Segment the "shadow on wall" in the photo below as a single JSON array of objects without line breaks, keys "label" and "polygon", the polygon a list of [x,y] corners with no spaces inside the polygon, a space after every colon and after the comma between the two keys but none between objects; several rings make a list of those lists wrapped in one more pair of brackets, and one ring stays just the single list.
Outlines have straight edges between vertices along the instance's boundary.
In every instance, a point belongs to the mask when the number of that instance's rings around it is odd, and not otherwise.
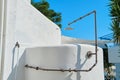
[{"label": "shadow on wall", "polygon": [[[77,45],[77,60],[76,67],[77,69],[81,69],[81,64],[80,53],[81,49],[80,45]],[[80,80],[81,76],[80,77],[80,72],[77,72],[76,75],[76,80]]]},{"label": "shadow on wall", "polygon": [[[79,45],[77,45],[77,58],[76,69],[82,69],[86,62],[87,62],[87,57],[83,62],[82,64],[81,62],[81,46]],[[76,75],[76,80],[81,80],[81,77],[80,72],[77,72]]]},{"label": "shadow on wall", "polygon": [[[12,70],[12,71],[7,80],[25,80],[25,66],[24,68],[25,64],[25,51],[22,56],[20,58],[18,62],[15,66],[16,67],[12,68]],[[14,60],[14,56],[13,55],[13,59],[12,62]],[[12,64],[12,67],[15,65],[13,64]]]},{"label": "shadow on wall", "polygon": [[[14,48],[13,51],[13,55],[12,66],[12,71],[7,80],[25,80],[26,79],[25,68],[26,67],[24,67],[26,63],[25,64],[26,60],[25,62],[27,56],[26,55],[26,51],[23,53],[19,60],[19,61],[15,66],[14,68],[14,63],[15,65],[14,60],[16,59],[14,59],[16,55],[14,53],[16,53],[17,49],[16,52]],[[77,80],[81,80],[82,76],[81,78],[81,72],[51,72],[39,71],[41,72],[34,70],[30,69],[28,70],[27,68],[27,72],[33,72],[32,73],[33,74],[34,73],[38,75],[38,77],[39,79],[41,75],[44,75],[44,77],[42,76],[44,78],[46,78],[46,76],[55,77],[56,75],[57,78],[56,79],[59,77],[64,80],[75,80],[73,79]],[[74,58],[77,58],[77,63],[75,65],[76,69],[83,69],[87,61],[86,57],[82,62],[81,58],[81,55],[84,55],[82,54],[81,53],[81,45],[74,45],[77,46],[77,56],[74,56]],[[39,56],[38,57],[39,59],[42,54],[42,53],[38,52],[40,53],[37,54],[32,55],[33,52],[29,51],[32,52],[28,54],[31,54],[31,58],[29,58],[33,60],[33,56],[34,57],[36,56],[35,55]],[[52,54],[48,54],[48,55],[49,59],[51,57],[49,55],[53,55]],[[44,62],[45,57],[43,60]],[[62,78],[60,77],[65,76]],[[61,51],[60,49],[59,53]],[[38,80],[37,77],[35,80],[37,79]],[[48,53],[50,52],[49,50]],[[43,55],[42,57],[44,57]],[[62,59],[61,57],[60,59]],[[30,73],[28,73],[30,74],[32,74]],[[35,59],[37,58],[34,58]]]}]

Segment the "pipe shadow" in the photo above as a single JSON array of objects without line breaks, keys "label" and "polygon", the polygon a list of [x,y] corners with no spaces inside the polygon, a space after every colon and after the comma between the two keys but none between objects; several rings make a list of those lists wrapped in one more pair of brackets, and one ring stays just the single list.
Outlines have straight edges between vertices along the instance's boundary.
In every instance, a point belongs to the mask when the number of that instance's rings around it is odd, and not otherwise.
[{"label": "pipe shadow", "polygon": [[13,71],[14,67],[15,63],[14,65],[15,57],[16,47],[14,46],[12,53],[12,64],[11,68]]},{"label": "pipe shadow", "polygon": [[[85,63],[86,63],[87,59],[88,58],[85,59],[83,63],[81,63],[81,46],[80,45],[76,45],[77,47],[77,58],[76,69],[77,69],[81,70]],[[77,72],[76,76],[76,80],[81,80],[81,76],[80,72]]]},{"label": "pipe shadow", "polygon": [[[12,65],[13,63],[12,68],[12,70],[8,78],[6,79],[9,80],[25,80],[25,67],[24,69],[25,61],[25,52],[24,52],[21,57],[20,56],[18,63],[20,64],[16,65],[15,66],[14,68],[14,60],[13,62],[14,59],[12,61]],[[12,50],[15,51],[15,48]],[[14,56],[12,57],[14,58]]]}]

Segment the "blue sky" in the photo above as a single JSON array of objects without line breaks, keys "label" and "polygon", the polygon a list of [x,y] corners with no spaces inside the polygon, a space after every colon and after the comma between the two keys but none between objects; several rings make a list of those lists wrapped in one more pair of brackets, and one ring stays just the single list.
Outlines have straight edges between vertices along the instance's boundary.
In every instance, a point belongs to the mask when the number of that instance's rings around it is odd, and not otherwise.
[{"label": "blue sky", "polygon": [[[109,0],[45,0],[48,1],[50,4],[50,8],[55,10],[56,12],[60,12],[62,15],[62,35],[69,36],[77,38],[84,39],[93,40],[94,38],[94,17],[95,16],[91,15],[71,25],[74,29],[75,30],[69,31],[68,31],[63,28],[67,27],[67,24],[72,21],[86,14],[91,11],[96,10],[97,12],[97,23],[98,37],[100,37],[107,34],[111,33],[110,26],[111,18],[110,20],[109,11],[108,3],[109,5]],[[41,1],[39,0],[34,0],[37,1]]]}]

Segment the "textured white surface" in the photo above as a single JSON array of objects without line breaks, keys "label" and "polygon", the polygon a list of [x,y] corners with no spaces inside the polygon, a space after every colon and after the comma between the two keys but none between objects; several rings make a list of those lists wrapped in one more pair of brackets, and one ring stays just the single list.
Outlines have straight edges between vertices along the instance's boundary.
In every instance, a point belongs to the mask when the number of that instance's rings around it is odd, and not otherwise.
[{"label": "textured white surface", "polygon": [[[15,43],[18,41],[20,44],[19,57],[21,57],[26,47],[40,46],[47,45],[57,45],[61,43],[61,34],[60,30],[57,25],[56,25],[48,19],[42,14],[33,7],[28,0],[4,0],[7,2],[4,4],[8,6],[5,6],[6,16],[4,17],[6,17],[5,21],[6,23],[4,27],[6,31],[4,35],[5,39],[5,54],[4,69],[4,73],[3,80],[12,80],[14,79],[10,77],[13,76],[13,72],[16,70],[14,65],[15,65],[17,58],[16,60],[16,55],[18,51],[17,52],[17,48],[15,48]],[[19,75],[22,78],[18,78],[22,80],[23,80],[24,77],[22,77]],[[16,61],[13,61],[14,60]]]},{"label": "textured white surface", "polygon": [[17,0],[17,10],[16,23],[16,27],[15,31],[16,37],[15,39],[21,43],[25,43],[39,46],[44,45],[49,45],[60,44],[61,42],[61,37],[60,30],[57,25],[56,25],[53,23],[42,14],[38,11],[25,0],[23,0],[21,3],[21,0]]},{"label": "textured white surface", "polygon": [[0,0],[0,79],[1,77],[1,69],[2,63],[1,65],[2,57],[2,34],[3,22],[4,9],[3,5],[4,7],[3,0]]},{"label": "textured white surface", "polygon": [[[95,52],[95,47],[90,45],[78,44],[79,45],[67,44],[68,45],[62,44],[64,45],[54,46],[39,47],[35,48],[28,48],[26,51],[26,61],[25,63],[32,66],[38,66],[44,68],[67,69],[71,68],[72,69],[82,69],[82,70],[86,69],[88,70],[95,62],[95,56],[93,56],[89,59],[86,59],[86,53],[89,51]],[[26,74],[25,76],[25,80],[40,80],[38,79],[47,80],[104,80],[103,67],[103,53],[101,48],[98,48],[98,62],[96,66],[89,72],[56,72],[50,72],[42,71],[31,69],[29,69],[29,68],[25,70]]]},{"label": "textured white surface", "polygon": [[[76,60],[77,62],[76,58],[77,54],[76,55],[77,49],[75,45],[59,45],[57,46],[48,46],[44,47],[30,48],[26,50],[26,64],[34,66],[37,66],[45,68],[58,69],[67,69],[71,68],[73,69],[75,68]],[[39,71],[38,69],[38,71],[31,69],[26,69],[26,71],[25,80],[41,80],[39,79],[44,80],[67,80],[64,78],[68,78],[66,77],[72,73],[66,72],[53,72]]]},{"label": "textured white surface", "polygon": [[[103,59],[103,53],[102,48],[98,48],[100,47],[96,48],[98,49],[97,58],[98,56],[98,61],[96,66],[89,72],[82,72],[78,73],[80,72],[76,73],[77,77],[76,75],[76,80],[100,80],[104,80],[104,74]],[[85,56],[87,52],[88,51],[92,51],[94,54],[95,50],[95,46],[81,44],[80,46],[81,46],[80,54],[81,58],[80,56],[81,64],[80,68],[83,69],[87,69],[91,67],[93,63],[94,65],[95,62],[95,56],[93,56],[89,59],[86,60]],[[80,79],[79,78],[80,76]]]},{"label": "textured white surface", "polygon": [[[34,51],[30,51],[32,52],[36,52],[37,54],[32,53],[28,56],[26,58],[27,58],[27,62],[34,65],[38,65],[37,63],[43,63],[42,66],[46,67],[65,68],[70,68],[68,67],[75,68],[88,69],[94,62],[94,56],[89,60],[86,61],[85,56],[85,55],[88,50],[92,50],[94,53],[94,48],[93,46],[85,45],[71,45],[73,44],[67,45],[60,45],[61,43],[61,35],[60,30],[57,25],[53,23],[43,15],[30,5],[29,0],[5,0],[6,2],[5,11],[6,11],[5,26],[4,25],[6,31],[4,35],[5,39],[5,54],[4,69],[4,73],[3,80],[15,80],[16,77],[16,80],[40,80],[42,76],[42,80],[68,80],[100,80],[98,79],[103,80],[103,64],[102,49],[98,48],[98,63],[97,65],[91,72],[87,73],[78,73],[70,72],[72,73],[66,72],[45,72],[41,71],[36,72],[35,70],[24,70],[25,61],[25,54],[23,54],[25,50],[25,48],[34,47]],[[18,41],[20,44],[20,49],[16,48],[15,47],[15,43]],[[19,56],[19,62],[18,66],[16,66],[17,60],[17,56]],[[44,52],[48,54],[42,54],[44,53],[39,54],[39,52]],[[44,64],[44,59],[46,63],[49,62],[48,65]],[[24,71],[26,71],[26,78],[25,76]],[[40,46],[37,48],[35,48],[36,46]],[[31,61],[36,62],[33,64],[33,62]],[[57,46],[54,45],[59,45]],[[47,46],[45,47],[42,46]]]},{"label": "textured white surface", "polygon": [[46,68],[58,68],[62,69],[63,68],[67,69],[71,68],[73,69],[75,68],[76,60],[77,62],[76,56],[77,56],[76,52],[77,54],[77,46],[73,45],[59,45],[57,46],[46,46],[34,48],[30,48],[26,50],[26,57],[27,59],[26,64],[29,64],[35,66],[40,66]]}]

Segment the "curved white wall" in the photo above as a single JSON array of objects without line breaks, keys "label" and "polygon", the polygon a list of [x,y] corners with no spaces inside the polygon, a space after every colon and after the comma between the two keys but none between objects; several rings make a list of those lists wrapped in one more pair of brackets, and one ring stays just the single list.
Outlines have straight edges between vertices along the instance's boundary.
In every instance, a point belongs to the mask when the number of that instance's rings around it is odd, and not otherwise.
[{"label": "curved white wall", "polygon": [[[70,72],[48,72],[41,72],[43,73],[34,70],[30,70],[28,69],[24,70],[24,65],[28,63],[35,66],[39,65],[40,66],[42,65],[38,63],[42,63],[43,67],[66,68],[70,68],[68,67],[74,68],[78,68],[85,69],[89,68],[92,64],[94,64],[95,59],[93,55],[92,59],[86,60],[85,56],[87,51],[92,50],[94,53],[94,46],[86,45],[71,45],[73,44],[67,45],[60,45],[61,43],[61,33],[59,28],[42,14],[38,11],[32,6],[30,4],[28,0],[6,0],[5,6],[6,16],[4,30],[6,31],[4,35],[5,40],[5,48],[4,46],[5,51],[3,54],[5,55],[4,66],[4,73],[3,80],[15,80],[15,78],[18,80],[34,80],[34,78],[38,79],[42,77],[43,79],[44,80],[71,80],[100,80],[98,79],[103,80],[103,58],[102,53],[103,53],[101,48],[98,48],[98,63],[96,67],[90,72],[89,73],[77,72],[78,73]],[[20,45],[19,49],[15,47],[15,43],[18,41]],[[25,50],[29,53],[26,54],[27,58],[23,53],[26,47],[30,49]],[[20,64],[16,65],[18,57],[19,59],[19,63]],[[46,63],[49,62],[48,65],[44,64],[44,59]],[[36,52],[36,55],[33,53],[32,52]],[[37,46],[40,46],[37,48],[35,48]],[[34,48],[29,48],[29,47],[34,47]],[[33,50],[31,52],[28,51]],[[25,60],[26,58],[26,62],[25,64]],[[38,60],[38,62],[34,61]],[[42,53],[44,52],[45,54]],[[38,57],[40,56],[41,58]]]},{"label": "curved white wall", "polygon": [[[95,56],[93,56],[89,59],[86,59],[86,55],[88,51],[92,51],[94,54],[95,50],[94,51],[95,47],[90,45],[86,45],[80,44],[76,45],[70,44],[66,44],[68,45],[62,44],[64,45],[52,46],[51,46],[31,48],[26,49],[26,56],[25,60],[26,60],[25,64],[27,64],[31,66],[37,67],[57,69],[70,69],[68,68],[75,69],[82,69],[82,70],[86,69],[88,70],[95,62]],[[42,71],[28,68],[25,69],[25,80],[40,80],[38,79],[47,80],[104,80],[103,63],[103,53],[101,48],[98,48],[98,62],[96,66],[89,72],[55,72],[49,71],[51,72],[46,71]]]},{"label": "curved white wall", "polygon": [[[73,69],[77,68],[75,67],[77,59],[76,60],[77,53],[76,55],[77,51],[77,47],[74,45],[59,45],[57,46],[50,46],[42,47],[32,48],[26,49],[26,64],[33,66],[37,67],[35,66],[37,66],[45,68],[58,69],[68,69],[70,68]],[[27,69],[26,67],[25,80],[40,80],[38,79],[47,80],[67,80],[64,78],[66,78],[72,73],[66,72],[55,72],[49,71],[51,72],[45,71],[39,71],[39,70],[37,71],[33,69]]]},{"label": "curved white wall", "polygon": [[3,21],[4,9],[4,1],[2,0],[0,0],[0,80],[1,78],[1,74],[2,76],[1,72],[1,68],[2,64],[1,65],[2,57],[2,33],[3,25]]}]

